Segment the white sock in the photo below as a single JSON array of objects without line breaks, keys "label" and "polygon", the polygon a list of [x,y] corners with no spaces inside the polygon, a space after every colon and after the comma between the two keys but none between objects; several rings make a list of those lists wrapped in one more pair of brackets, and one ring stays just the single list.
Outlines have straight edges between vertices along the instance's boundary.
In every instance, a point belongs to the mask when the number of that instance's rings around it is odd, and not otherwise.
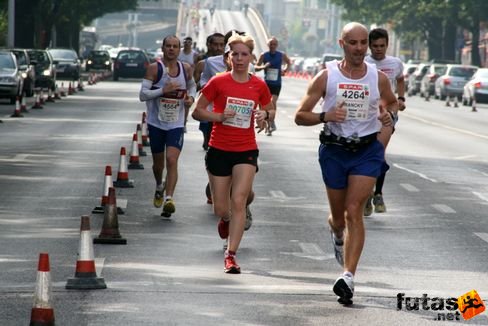
[{"label": "white sock", "polygon": [[165,201],[173,198],[172,197],[172,196],[165,196]]},{"label": "white sock", "polygon": [[354,276],[351,272],[347,271],[343,273],[343,276],[347,277],[351,279],[355,278],[354,277]]},{"label": "white sock", "polygon": [[164,189],[162,184],[159,184],[156,186],[156,190],[159,191],[163,191],[163,189]]}]

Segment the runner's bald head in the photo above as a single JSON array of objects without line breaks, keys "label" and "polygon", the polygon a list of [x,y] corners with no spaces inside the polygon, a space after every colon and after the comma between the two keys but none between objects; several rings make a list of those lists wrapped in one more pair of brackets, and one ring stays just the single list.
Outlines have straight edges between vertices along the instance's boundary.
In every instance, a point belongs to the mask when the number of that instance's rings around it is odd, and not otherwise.
[{"label": "runner's bald head", "polygon": [[341,39],[345,39],[346,36],[353,31],[360,31],[360,30],[364,31],[365,34],[368,35],[368,29],[363,24],[356,22],[352,22],[347,24],[343,27],[341,34]]}]

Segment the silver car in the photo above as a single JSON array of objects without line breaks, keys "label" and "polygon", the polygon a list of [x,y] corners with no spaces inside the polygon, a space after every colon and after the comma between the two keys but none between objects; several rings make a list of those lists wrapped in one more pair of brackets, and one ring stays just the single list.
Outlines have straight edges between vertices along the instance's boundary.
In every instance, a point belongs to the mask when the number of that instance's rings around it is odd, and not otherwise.
[{"label": "silver car", "polygon": [[464,86],[467,82],[471,78],[478,68],[478,67],[469,65],[447,64],[447,69],[444,75],[440,76],[435,83],[435,97],[440,99],[445,100],[447,96],[452,97],[456,97],[460,100],[463,94]]},{"label": "silver car", "polygon": [[23,87],[23,80],[19,71],[16,59],[13,53],[9,51],[0,51],[0,98],[9,98],[11,105],[15,103],[17,96],[20,96],[20,93]]},{"label": "silver car", "polygon": [[464,105],[472,105],[473,99],[478,103],[488,103],[488,68],[479,68],[470,80],[469,80],[464,87],[463,98],[462,100]]}]

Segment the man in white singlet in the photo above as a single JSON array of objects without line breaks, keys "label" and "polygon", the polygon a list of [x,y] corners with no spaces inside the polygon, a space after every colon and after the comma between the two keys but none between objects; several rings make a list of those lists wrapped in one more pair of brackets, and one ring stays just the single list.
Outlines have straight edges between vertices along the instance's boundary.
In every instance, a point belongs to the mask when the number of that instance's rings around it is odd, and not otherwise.
[{"label": "man in white singlet", "polygon": [[[355,22],[347,24],[343,29],[339,43],[344,52],[344,60],[327,62],[326,68],[318,73],[309,84],[306,95],[302,99],[297,109],[295,121],[298,125],[312,126],[323,123],[324,128],[320,135],[319,160],[326,189],[330,211],[328,221],[335,256],[344,273],[334,282],[333,290],[341,304],[351,304],[354,292],[354,278],[365,241],[365,229],[363,221],[363,210],[365,202],[372,190],[376,179],[381,173],[381,169],[384,159],[384,147],[393,132],[393,126],[397,116],[398,104],[387,77],[374,66],[363,61],[368,48],[368,30],[364,25]],[[315,106],[323,97],[322,113],[312,112]]]},{"label": "man in white singlet", "polygon": [[[175,203],[173,197],[178,177],[178,161],[184,140],[185,106],[190,106],[194,101],[196,86],[193,79],[190,65],[177,60],[180,49],[180,41],[175,35],[165,37],[162,43],[162,50],[164,55],[162,61],[157,61],[149,66],[142,82],[139,96],[141,101],[145,101],[147,108],[147,120],[153,163],[153,172],[156,183],[156,189],[154,199],[154,207],[163,207],[162,217],[170,217],[175,211]],[[165,165],[167,170],[165,186],[162,175]]]}]

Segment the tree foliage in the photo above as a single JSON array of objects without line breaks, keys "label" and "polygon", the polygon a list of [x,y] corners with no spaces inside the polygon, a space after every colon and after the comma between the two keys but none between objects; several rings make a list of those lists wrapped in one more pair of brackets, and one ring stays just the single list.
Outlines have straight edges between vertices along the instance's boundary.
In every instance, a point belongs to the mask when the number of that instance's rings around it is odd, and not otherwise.
[{"label": "tree foliage", "polygon": [[104,15],[110,13],[137,9],[137,0],[105,0],[101,1],[97,0],[39,0],[35,1],[29,0],[16,0],[16,46],[45,48],[52,44],[52,40],[54,36],[52,32],[56,30],[56,45],[62,47],[70,47],[78,50],[79,32],[82,26],[89,25],[91,21]]},{"label": "tree foliage", "polygon": [[456,32],[459,27],[468,29],[473,35],[473,58],[472,63],[480,64],[478,49],[479,27],[479,22],[488,19],[488,1],[476,0],[391,0],[387,1],[379,0],[331,0],[345,8],[345,19],[358,21],[368,24],[388,24],[393,27],[395,31],[401,35],[403,40],[408,42],[418,38],[423,42],[427,43],[430,59],[454,59],[456,45]]}]

